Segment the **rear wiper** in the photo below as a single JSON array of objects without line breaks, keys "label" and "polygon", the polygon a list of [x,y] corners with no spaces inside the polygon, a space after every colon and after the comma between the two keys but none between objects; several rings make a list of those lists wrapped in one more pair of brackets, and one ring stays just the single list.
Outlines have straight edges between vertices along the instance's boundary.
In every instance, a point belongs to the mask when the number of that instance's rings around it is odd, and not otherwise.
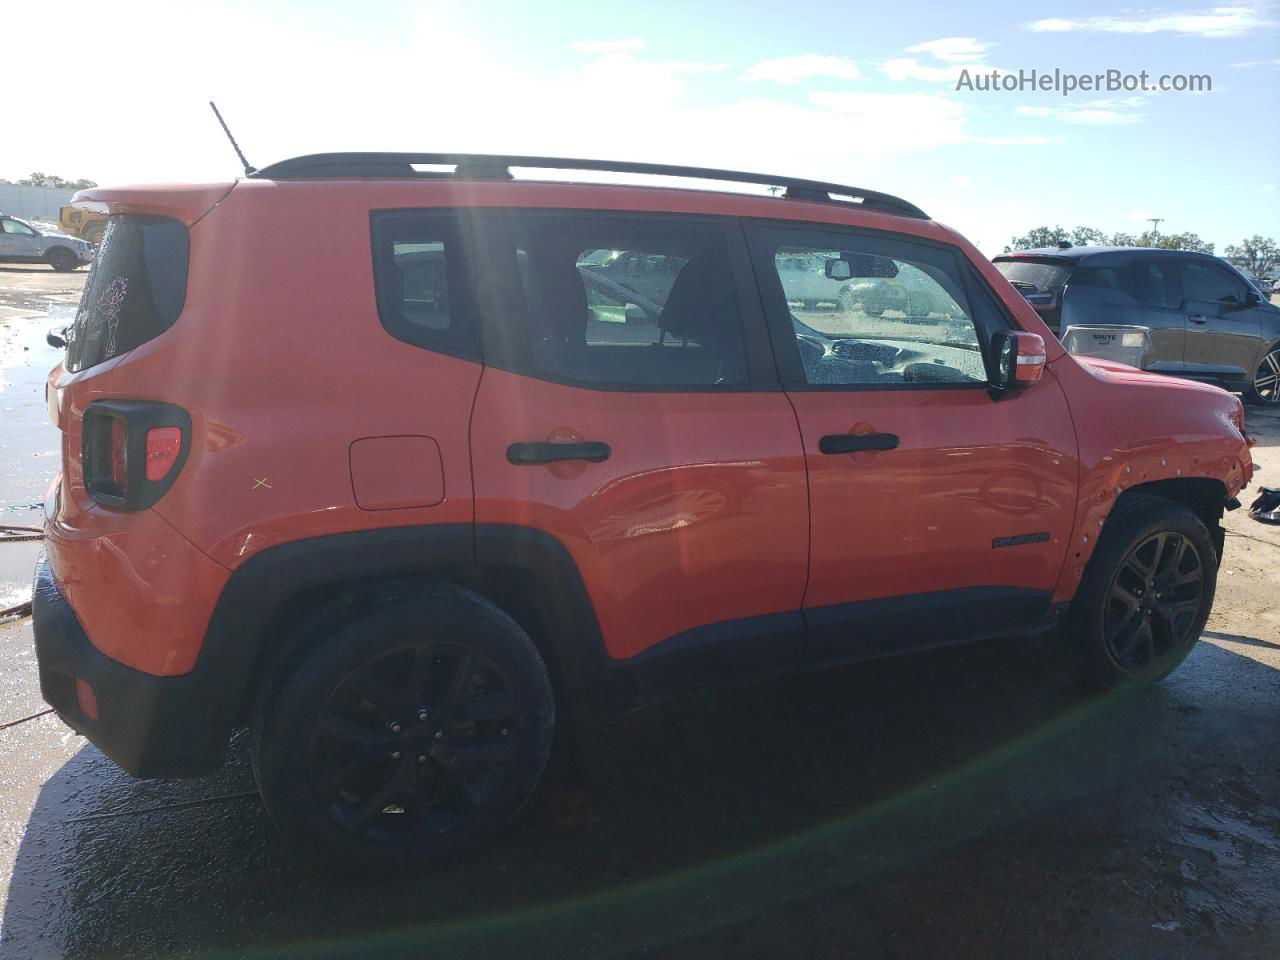
[{"label": "rear wiper", "polygon": [[1011,280],[1010,282],[1012,286],[1019,290],[1029,290],[1033,292],[1040,292],[1038,287],[1031,283],[1023,281]]}]

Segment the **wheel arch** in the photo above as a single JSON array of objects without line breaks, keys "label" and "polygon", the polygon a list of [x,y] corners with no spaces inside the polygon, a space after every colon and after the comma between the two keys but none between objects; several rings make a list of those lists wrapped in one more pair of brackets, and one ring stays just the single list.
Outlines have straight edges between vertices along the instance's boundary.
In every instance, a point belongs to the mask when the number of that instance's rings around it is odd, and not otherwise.
[{"label": "wheel arch", "polygon": [[1226,533],[1221,526],[1221,519],[1227,506],[1228,494],[1226,485],[1220,480],[1209,477],[1174,477],[1138,484],[1127,489],[1117,500],[1116,507],[1135,495],[1155,496],[1181,504],[1190,510],[1205,524],[1221,560]]},{"label": "wheel arch", "polygon": [[367,604],[407,595],[429,584],[447,584],[476,593],[505,612],[527,632],[547,664],[558,702],[568,713],[594,688],[589,678],[608,662],[594,611],[575,564],[561,543],[545,532],[523,527],[457,525],[394,528],[333,535],[279,545],[251,558],[233,573],[210,621],[196,669],[219,675],[231,695],[226,723],[228,731],[248,718],[255,703],[283,680],[322,632],[321,623],[358,615]]}]

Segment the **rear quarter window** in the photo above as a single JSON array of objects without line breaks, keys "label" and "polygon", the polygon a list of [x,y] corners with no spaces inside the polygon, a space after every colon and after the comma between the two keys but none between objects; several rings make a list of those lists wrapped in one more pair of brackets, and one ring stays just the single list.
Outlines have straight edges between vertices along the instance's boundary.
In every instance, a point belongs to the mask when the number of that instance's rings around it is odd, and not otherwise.
[{"label": "rear quarter window", "polygon": [[182,311],[186,296],[190,240],[185,224],[169,218],[134,215],[111,216],[85,286],[74,323],[70,327],[65,368],[72,372],[84,370],[134,349],[170,328]]}]

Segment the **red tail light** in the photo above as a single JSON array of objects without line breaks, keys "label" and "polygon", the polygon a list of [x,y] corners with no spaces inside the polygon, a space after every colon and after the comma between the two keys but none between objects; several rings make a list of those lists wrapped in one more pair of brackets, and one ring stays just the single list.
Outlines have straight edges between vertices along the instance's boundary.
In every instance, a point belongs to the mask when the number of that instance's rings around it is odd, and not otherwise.
[{"label": "red tail light", "polygon": [[146,465],[145,474],[147,481],[156,482],[163,480],[169,473],[178,459],[182,442],[182,431],[176,427],[157,427],[148,430],[146,436]]},{"label": "red tail light", "polygon": [[107,506],[129,510],[143,509],[152,505],[165,493],[181,470],[189,447],[191,428],[190,416],[183,410],[171,404],[109,400],[93,402],[85,411],[83,426],[82,462],[86,489],[95,500]]}]

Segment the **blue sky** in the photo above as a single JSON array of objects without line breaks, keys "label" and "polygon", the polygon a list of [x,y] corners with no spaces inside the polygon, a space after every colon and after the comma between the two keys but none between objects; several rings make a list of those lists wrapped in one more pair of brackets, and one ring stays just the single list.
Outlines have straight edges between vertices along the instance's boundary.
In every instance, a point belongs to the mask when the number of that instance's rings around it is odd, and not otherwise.
[{"label": "blue sky", "polygon": [[[1229,0],[1127,8],[1083,1],[1064,5],[849,2],[825,5],[564,2],[552,4],[490,2],[204,3],[62,0],[56,21],[32,4],[5,11],[6,32],[37,60],[31,94],[7,98],[0,177],[18,178],[33,169],[107,182],[224,179],[237,173],[234,159],[204,102],[216,97],[251,160],[260,165],[286,156],[329,149],[473,150],[692,163],[809,176],[900,193],[995,254],[1012,234],[1043,223],[1140,232],[1147,216],[1163,217],[1162,231],[1193,230],[1222,247],[1252,233],[1280,237],[1280,15],[1274,4]],[[957,92],[958,72],[1054,70],[1080,73],[1210,74],[1211,92]]]}]

